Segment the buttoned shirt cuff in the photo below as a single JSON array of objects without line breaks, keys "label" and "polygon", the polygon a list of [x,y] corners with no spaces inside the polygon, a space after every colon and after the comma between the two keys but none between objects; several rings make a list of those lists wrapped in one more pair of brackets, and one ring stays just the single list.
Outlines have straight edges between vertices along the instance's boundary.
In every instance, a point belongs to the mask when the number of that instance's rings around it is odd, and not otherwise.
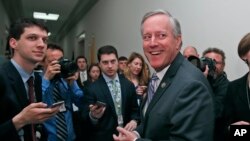
[{"label": "buttoned shirt cuff", "polygon": [[98,123],[98,119],[94,118],[91,114],[91,112],[89,112],[89,116],[92,123],[96,125]]},{"label": "buttoned shirt cuff", "polygon": [[139,137],[140,139],[140,136],[138,132],[134,130],[133,132],[136,136],[136,138],[132,141],[136,141]]}]

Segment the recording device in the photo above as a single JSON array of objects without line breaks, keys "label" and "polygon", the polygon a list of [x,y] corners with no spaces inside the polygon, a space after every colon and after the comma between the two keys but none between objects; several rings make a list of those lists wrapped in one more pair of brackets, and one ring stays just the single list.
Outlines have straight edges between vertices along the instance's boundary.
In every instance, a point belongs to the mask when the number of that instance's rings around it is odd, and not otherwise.
[{"label": "recording device", "polygon": [[71,61],[68,59],[64,58],[60,58],[58,61],[58,65],[59,63],[61,67],[60,71],[61,69],[61,73],[54,77],[59,78],[57,77],[66,78],[72,76],[77,72],[78,68],[77,64],[75,62]]},{"label": "recording device", "polygon": [[105,107],[106,105],[106,103],[100,101],[96,101],[95,105],[97,105],[99,107]]},{"label": "recording device", "polygon": [[209,76],[215,79],[216,77],[216,72],[215,74],[216,67],[216,63],[213,59],[206,57],[199,58],[194,56],[190,56],[189,58],[188,56],[188,61],[189,61],[203,72],[206,70],[206,66],[207,64],[209,69],[208,73],[208,77]]}]

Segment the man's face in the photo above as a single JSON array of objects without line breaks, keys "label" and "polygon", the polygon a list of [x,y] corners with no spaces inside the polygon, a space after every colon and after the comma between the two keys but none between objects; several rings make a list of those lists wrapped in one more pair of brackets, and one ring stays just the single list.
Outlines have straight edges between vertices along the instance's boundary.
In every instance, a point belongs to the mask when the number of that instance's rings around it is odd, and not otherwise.
[{"label": "man's face", "polygon": [[125,71],[124,70],[127,66],[127,60],[120,60],[119,63],[119,70]]},{"label": "man's face", "polygon": [[114,55],[116,54],[105,54],[101,55],[101,56],[99,64],[100,67],[102,72],[106,75],[111,78],[114,78],[117,72],[118,68],[118,60],[116,56]]},{"label": "man's face", "polygon": [[221,55],[214,52],[211,52],[206,54],[205,53],[204,57],[207,57],[215,60],[216,64],[215,67],[216,65],[216,71],[214,71],[218,74],[222,74],[224,71],[225,64],[224,64],[222,60],[222,56]]},{"label": "man's face", "polygon": [[145,55],[147,58],[150,64],[156,71],[160,71],[164,68],[171,64],[171,63],[174,59],[178,53],[180,49],[181,40],[181,36],[175,37],[174,36],[172,30],[172,28],[170,24],[169,19],[170,18],[165,15],[159,14],[150,17],[144,21],[143,25],[142,37],[143,35],[143,47]]},{"label": "man's face", "polygon": [[48,38],[47,31],[43,30],[39,27],[35,26],[30,26],[32,27],[28,27],[24,28],[24,32],[25,33],[21,34],[20,39],[16,40],[17,39],[11,38],[9,41],[10,45],[14,50],[14,57],[25,60],[27,64],[27,62],[35,64],[43,60],[47,46],[47,42]]},{"label": "man's face", "polygon": [[85,71],[87,66],[86,60],[83,58],[79,58],[77,61],[78,69],[82,71]]},{"label": "man's face", "polygon": [[53,49],[47,49],[45,61],[45,66],[49,66],[47,65],[53,61],[58,60],[63,57],[63,53],[59,50]]}]

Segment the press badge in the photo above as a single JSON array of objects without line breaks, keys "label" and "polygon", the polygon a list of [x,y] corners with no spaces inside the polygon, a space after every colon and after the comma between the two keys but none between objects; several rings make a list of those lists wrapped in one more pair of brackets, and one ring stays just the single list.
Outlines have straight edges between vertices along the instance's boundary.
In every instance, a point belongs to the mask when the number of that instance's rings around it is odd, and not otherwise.
[{"label": "press badge", "polygon": [[59,112],[65,112],[66,110],[65,103],[63,103],[59,108]]}]

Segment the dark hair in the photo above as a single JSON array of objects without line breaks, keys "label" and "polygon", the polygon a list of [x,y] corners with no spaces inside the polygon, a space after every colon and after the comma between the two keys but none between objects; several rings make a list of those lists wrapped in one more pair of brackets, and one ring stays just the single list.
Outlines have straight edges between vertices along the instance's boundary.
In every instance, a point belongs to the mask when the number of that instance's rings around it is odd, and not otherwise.
[{"label": "dark hair", "polygon": [[44,30],[48,33],[49,31],[44,22],[30,18],[22,18],[17,20],[11,24],[8,32],[10,34],[7,37],[6,47],[6,51],[8,51],[7,54],[9,57],[13,55],[14,51],[14,49],[11,49],[9,44],[9,40],[12,38],[17,39],[15,40],[19,40],[21,36],[24,32],[24,28],[33,26],[37,26],[43,30]]},{"label": "dark hair", "polygon": [[243,56],[247,54],[250,49],[250,33],[247,33],[240,41],[238,47],[238,54],[241,59],[242,59]]},{"label": "dark hair", "polygon": [[76,60],[76,64],[79,58],[80,60],[81,58],[85,59],[87,65],[87,60],[85,56],[81,55],[77,57]]},{"label": "dark hair", "polygon": [[128,58],[124,56],[120,56],[118,59],[118,61],[127,61],[128,59]]},{"label": "dark hair", "polygon": [[17,40],[20,39],[21,34],[23,34],[24,30],[24,28],[33,26],[37,26],[41,28],[41,29],[47,31],[45,32],[49,32],[48,28],[45,25],[42,21],[37,20],[29,18],[23,18],[19,19],[13,23],[11,25],[9,31],[9,35],[8,39],[13,38]]},{"label": "dark hair", "polygon": [[118,54],[116,48],[110,45],[105,45],[107,46],[103,46],[98,49],[97,58],[98,56],[98,59],[99,63],[101,59],[101,55],[106,54],[115,54],[116,58],[118,58]]},{"label": "dark hair", "polygon": [[222,63],[225,64],[225,57],[226,59],[225,54],[223,51],[223,50],[213,47],[212,49],[211,47],[207,49],[203,52],[203,56],[204,56],[208,53],[209,53],[213,52],[221,55],[222,57]]},{"label": "dark hair", "polygon": [[58,45],[53,43],[50,43],[47,45],[47,49],[56,50],[60,50],[64,55],[64,50],[61,48],[62,47]]},{"label": "dark hair", "polygon": [[[89,67],[87,71],[88,78],[87,76],[87,78],[90,82],[92,78],[91,79],[90,73],[91,69],[96,66],[96,67],[100,68],[99,69],[101,73],[101,69],[98,64],[99,63],[92,63]],[[99,77],[100,77],[100,76],[99,75]]]}]

